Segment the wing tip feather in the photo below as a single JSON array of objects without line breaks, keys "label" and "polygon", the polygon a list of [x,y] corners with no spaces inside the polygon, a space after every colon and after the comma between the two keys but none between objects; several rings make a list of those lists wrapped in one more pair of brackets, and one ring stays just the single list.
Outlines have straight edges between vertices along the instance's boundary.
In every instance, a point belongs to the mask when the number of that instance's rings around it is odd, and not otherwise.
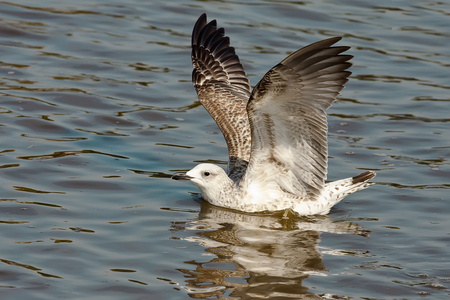
[{"label": "wing tip feather", "polygon": [[355,184],[362,183],[366,182],[370,180],[376,176],[376,173],[372,171],[367,171],[353,177],[352,178],[352,183]]},{"label": "wing tip feather", "polygon": [[[222,27],[218,28],[216,19],[208,22],[206,14],[204,12],[195,23],[192,34],[192,51],[191,53],[194,71],[192,72],[200,74],[193,74],[192,78],[195,86],[201,82],[194,81],[200,78],[202,83],[211,80],[227,85],[232,89],[236,88],[249,95],[251,87],[243,67],[238,57],[235,52],[235,49],[231,46],[229,37],[225,36],[225,31]],[[233,85],[237,81],[241,83],[238,85]],[[242,72],[234,72],[239,69]]]}]

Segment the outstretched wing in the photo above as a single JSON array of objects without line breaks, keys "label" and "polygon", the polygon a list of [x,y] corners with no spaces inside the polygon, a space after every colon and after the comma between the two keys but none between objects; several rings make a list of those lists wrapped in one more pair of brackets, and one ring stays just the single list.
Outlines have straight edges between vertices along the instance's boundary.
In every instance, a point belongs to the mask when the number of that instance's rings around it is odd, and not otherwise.
[{"label": "outstretched wing", "polygon": [[270,70],[256,86],[250,98],[247,108],[251,126],[252,138],[251,156],[249,165],[243,182],[257,182],[263,185],[275,181],[284,191],[303,197],[313,199],[319,195],[324,186],[327,172],[327,122],[325,110],[330,107],[343,88],[351,72],[345,71],[352,65],[348,61],[353,57],[349,55],[341,55],[350,47],[331,47],[342,38],[336,37],[315,43],[296,51]]},{"label": "outstretched wing", "polygon": [[250,85],[239,59],[230,43],[229,38],[224,36],[224,28],[218,28],[215,19],[207,24],[206,14],[202,14],[194,26],[192,37],[192,56],[193,68],[192,79],[201,103],[217,123],[225,138],[229,154],[229,176],[237,182],[244,173],[249,160],[251,143],[250,128],[246,108],[250,93]]}]

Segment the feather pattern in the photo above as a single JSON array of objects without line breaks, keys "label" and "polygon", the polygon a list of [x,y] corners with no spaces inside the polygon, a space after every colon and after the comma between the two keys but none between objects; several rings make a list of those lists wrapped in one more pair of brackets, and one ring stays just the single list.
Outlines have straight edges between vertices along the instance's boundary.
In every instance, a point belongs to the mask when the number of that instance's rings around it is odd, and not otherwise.
[{"label": "feather pattern", "polygon": [[313,199],[319,197],[324,186],[327,172],[327,122],[325,110],[329,108],[343,88],[348,77],[351,73],[347,70],[351,64],[347,61],[353,57],[349,55],[340,55],[350,47],[330,47],[341,38],[331,38],[310,45],[295,52],[271,69],[256,86],[250,98],[247,109],[252,131],[252,142],[250,162],[243,185],[262,172],[261,168],[274,168],[282,176],[272,177],[266,177],[266,181],[275,179],[282,189],[292,194]]},{"label": "feather pattern", "polygon": [[229,175],[233,180],[238,181],[244,172],[250,157],[250,128],[246,108],[250,93],[250,85],[242,65],[234,49],[230,44],[229,38],[224,36],[224,28],[218,28],[215,20],[207,23],[206,14],[202,14],[194,26],[192,37],[192,55],[193,68],[192,79],[200,101],[221,129],[227,143],[229,155]]}]

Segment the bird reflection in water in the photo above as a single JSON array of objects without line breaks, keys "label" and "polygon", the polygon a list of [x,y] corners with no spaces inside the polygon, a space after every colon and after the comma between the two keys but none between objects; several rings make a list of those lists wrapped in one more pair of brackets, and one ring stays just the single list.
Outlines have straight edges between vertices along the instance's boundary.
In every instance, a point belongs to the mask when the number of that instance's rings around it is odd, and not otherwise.
[{"label": "bird reflection in water", "polygon": [[194,231],[193,235],[187,234],[185,240],[198,243],[204,247],[206,254],[201,257],[212,258],[204,261],[190,261],[184,262],[193,267],[178,269],[188,278],[185,284],[181,284],[192,298],[201,298],[218,296],[222,299],[227,298],[245,299],[254,297],[259,298],[296,299],[303,298],[314,299],[319,297],[310,292],[307,287],[303,286],[302,282],[312,274],[321,275],[326,275],[328,271],[323,263],[321,254],[318,249],[321,231],[336,234],[348,234],[368,236],[369,232],[354,223],[333,220],[330,216],[319,216],[299,217],[293,214],[283,215],[283,213],[253,214],[237,212],[214,206],[203,200],[200,214],[197,220],[174,225],[174,229],[179,230]]}]

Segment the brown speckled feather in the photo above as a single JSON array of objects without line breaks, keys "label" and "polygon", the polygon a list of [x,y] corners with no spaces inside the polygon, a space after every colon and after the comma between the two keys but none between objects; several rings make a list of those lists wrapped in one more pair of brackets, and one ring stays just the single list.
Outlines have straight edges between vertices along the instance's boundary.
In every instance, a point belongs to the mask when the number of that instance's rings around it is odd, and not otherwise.
[{"label": "brown speckled feather", "polygon": [[227,143],[229,155],[229,176],[235,181],[239,181],[245,171],[250,157],[251,139],[249,122],[246,107],[250,94],[250,85],[243,68],[235,51],[230,45],[229,38],[224,36],[224,28],[217,29],[216,21],[207,22],[205,13],[199,18],[194,27],[192,37],[192,56],[193,68],[192,79],[201,103],[217,123],[223,134]]}]

